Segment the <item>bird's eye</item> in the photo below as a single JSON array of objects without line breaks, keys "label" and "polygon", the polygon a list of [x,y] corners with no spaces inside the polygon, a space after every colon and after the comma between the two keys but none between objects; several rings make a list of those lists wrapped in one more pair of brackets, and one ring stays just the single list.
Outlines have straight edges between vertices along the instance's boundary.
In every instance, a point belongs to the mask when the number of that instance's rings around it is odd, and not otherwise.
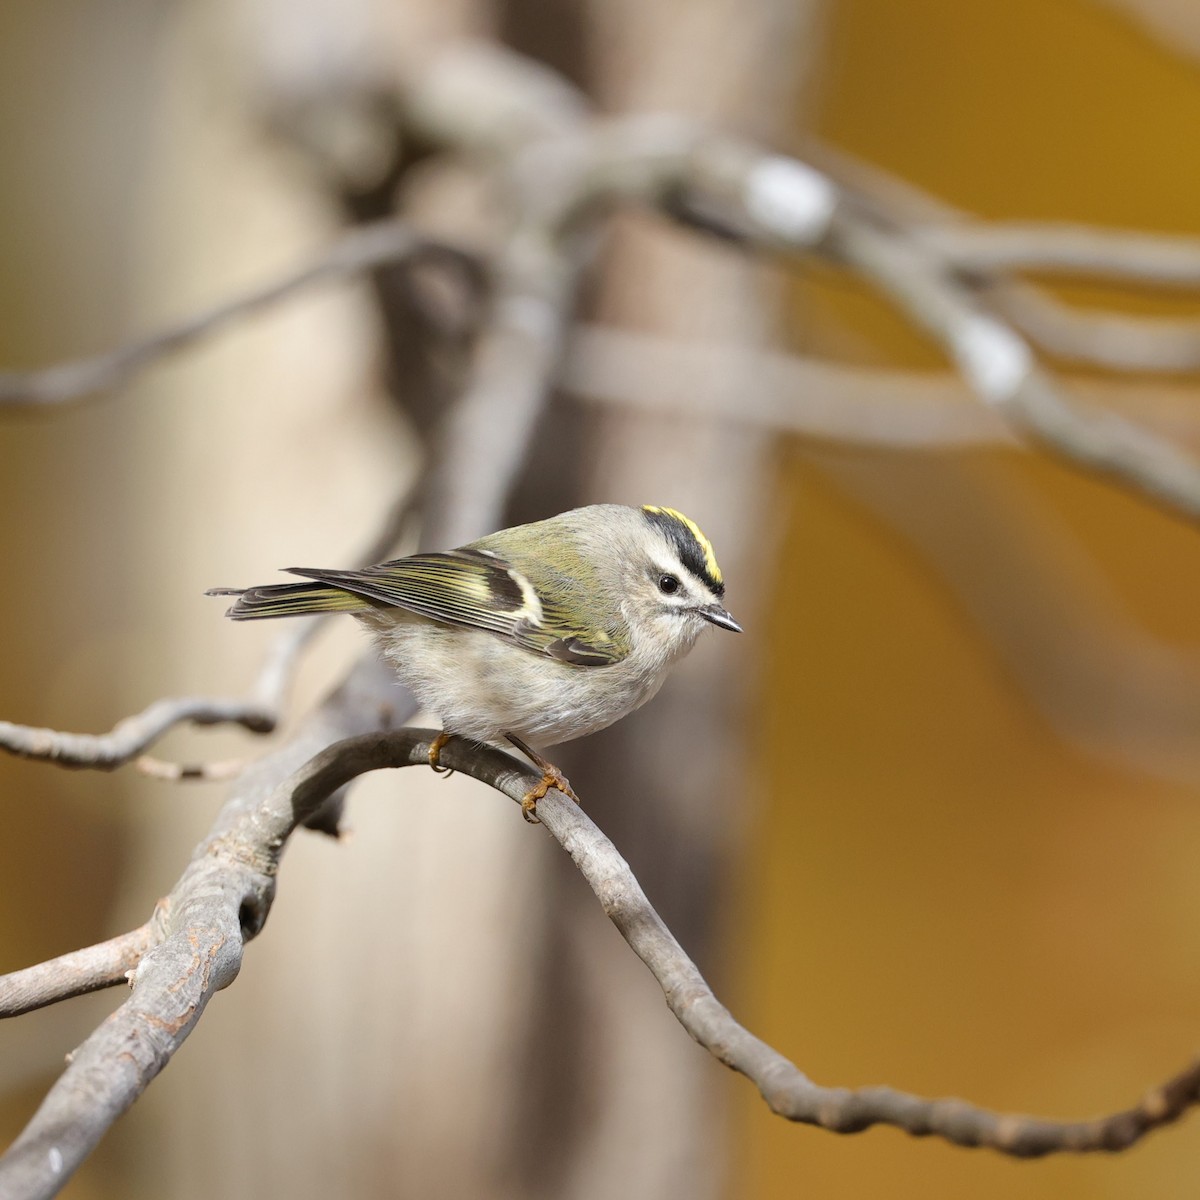
[{"label": "bird's eye", "polygon": [[658,584],[660,591],[665,594],[674,594],[680,589],[680,582],[678,578],[670,574],[664,574],[659,577]]}]

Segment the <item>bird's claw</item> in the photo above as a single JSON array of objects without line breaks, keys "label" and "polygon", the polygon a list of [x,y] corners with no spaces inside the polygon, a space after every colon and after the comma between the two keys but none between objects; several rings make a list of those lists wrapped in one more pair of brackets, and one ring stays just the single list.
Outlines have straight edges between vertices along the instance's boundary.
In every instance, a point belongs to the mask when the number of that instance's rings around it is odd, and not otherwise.
[{"label": "bird's claw", "polygon": [[536,814],[537,803],[553,788],[559,791],[578,804],[579,800],[566,777],[553,765],[539,758],[535,760],[543,771],[542,778],[537,785],[525,794],[521,802],[522,815],[529,823],[541,823]]},{"label": "bird's claw", "polygon": [[437,774],[448,777],[454,773],[454,768],[445,768],[440,766],[440,752],[449,740],[450,735],[443,731],[438,734],[430,744],[428,752],[428,759],[431,769]]}]

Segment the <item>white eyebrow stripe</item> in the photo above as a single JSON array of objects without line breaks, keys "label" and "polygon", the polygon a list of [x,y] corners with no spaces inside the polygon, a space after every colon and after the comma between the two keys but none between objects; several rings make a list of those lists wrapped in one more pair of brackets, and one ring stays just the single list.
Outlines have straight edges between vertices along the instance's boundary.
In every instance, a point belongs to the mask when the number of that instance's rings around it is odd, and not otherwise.
[{"label": "white eyebrow stripe", "polygon": [[699,576],[680,559],[676,559],[673,565],[663,563],[659,560],[655,560],[655,574],[669,574],[678,578],[690,588],[695,588],[698,584],[701,591],[706,594],[712,593],[708,581]]}]

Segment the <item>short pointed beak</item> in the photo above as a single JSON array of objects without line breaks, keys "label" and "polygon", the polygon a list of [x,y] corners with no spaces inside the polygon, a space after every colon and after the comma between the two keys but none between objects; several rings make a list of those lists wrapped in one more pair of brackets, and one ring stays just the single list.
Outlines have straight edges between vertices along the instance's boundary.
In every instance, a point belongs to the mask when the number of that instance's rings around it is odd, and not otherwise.
[{"label": "short pointed beak", "polygon": [[743,632],[742,628],[729,612],[717,603],[696,608],[698,615],[718,627],[735,632]]}]

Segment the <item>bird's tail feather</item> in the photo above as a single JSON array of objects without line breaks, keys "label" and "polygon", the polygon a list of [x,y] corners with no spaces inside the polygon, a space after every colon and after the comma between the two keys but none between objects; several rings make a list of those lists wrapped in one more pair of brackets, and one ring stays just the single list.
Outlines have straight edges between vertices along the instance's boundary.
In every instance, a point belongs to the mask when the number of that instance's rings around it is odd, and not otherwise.
[{"label": "bird's tail feather", "polygon": [[206,595],[237,596],[237,601],[226,611],[226,616],[235,620],[262,619],[324,613],[342,613],[363,611],[374,607],[368,600],[341,589],[318,583],[258,586],[246,589],[210,589]]}]

